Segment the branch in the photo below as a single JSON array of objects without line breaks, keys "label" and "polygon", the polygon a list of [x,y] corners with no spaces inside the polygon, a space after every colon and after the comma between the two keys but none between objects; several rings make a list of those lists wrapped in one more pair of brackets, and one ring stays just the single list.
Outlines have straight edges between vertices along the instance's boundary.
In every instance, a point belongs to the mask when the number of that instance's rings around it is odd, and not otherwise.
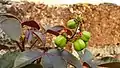
[{"label": "branch", "polygon": [[15,41],[17,45],[21,51],[22,53],[24,51],[22,47],[20,45],[18,41]]},{"label": "branch", "polygon": [[80,31],[81,31],[82,21],[78,21],[77,29],[76,27],[74,34],[68,39],[72,39],[77,33],[78,28],[80,27]]},{"label": "branch", "polygon": [[29,49],[33,49],[32,48],[38,40],[37,38],[34,43],[33,43]]}]

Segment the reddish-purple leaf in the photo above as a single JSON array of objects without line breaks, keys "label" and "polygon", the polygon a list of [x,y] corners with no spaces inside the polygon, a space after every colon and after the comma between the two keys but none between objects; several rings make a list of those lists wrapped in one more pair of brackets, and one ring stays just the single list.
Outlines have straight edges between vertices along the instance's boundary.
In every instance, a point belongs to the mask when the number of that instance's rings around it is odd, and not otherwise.
[{"label": "reddish-purple leaf", "polygon": [[31,30],[27,30],[25,34],[26,39],[28,42],[28,43],[32,40],[33,36],[33,34]]},{"label": "reddish-purple leaf", "polygon": [[92,61],[93,57],[91,52],[87,49],[85,49],[83,54],[80,50],[78,53],[79,56],[83,62],[87,64],[92,68],[97,68],[97,64]]},{"label": "reddish-purple leaf", "polygon": [[40,64],[35,64],[31,63],[33,64],[29,64],[21,68],[42,68],[44,67]]},{"label": "reddish-purple leaf", "polygon": [[47,32],[55,35],[59,35],[59,33],[57,33],[64,29],[64,26],[55,26],[50,28],[49,29],[48,27]]},{"label": "reddish-purple leaf", "polygon": [[85,61],[83,64],[83,68],[90,68],[89,63],[88,65]]},{"label": "reddish-purple leaf", "polygon": [[66,34],[71,36],[72,35],[72,31],[68,29],[64,29],[64,32],[68,33]]},{"label": "reddish-purple leaf", "polygon": [[60,54],[61,54],[59,50],[55,49],[51,49],[47,51],[49,52],[45,53],[47,54],[43,56],[41,60],[43,61],[41,62],[43,66],[43,68],[67,68],[67,63],[62,57]]},{"label": "reddish-purple leaf", "polygon": [[41,57],[42,57],[43,53],[42,51],[38,50],[29,50],[22,52],[17,56],[15,61],[14,64],[13,68],[20,68],[32,63],[32,62]]},{"label": "reddish-purple leaf", "polygon": [[95,68],[97,68],[97,63],[93,62],[92,60],[89,60],[84,62],[84,63],[88,64],[88,67]]},{"label": "reddish-purple leaf", "polygon": [[43,45],[45,45],[46,41],[46,37],[45,34],[44,34],[39,31],[33,31],[33,35],[34,34],[41,40]]},{"label": "reddish-purple leaf", "polygon": [[25,25],[35,28],[37,28],[39,31],[40,27],[37,23],[36,21],[32,20],[31,20],[29,21],[22,22],[22,26]]},{"label": "reddish-purple leaf", "polygon": [[63,50],[61,54],[64,59],[65,61],[66,59],[66,62],[74,66],[76,67],[74,68],[82,68],[82,66],[80,62],[80,60],[79,60],[73,55],[69,52],[64,50],[64,52]]},{"label": "reddish-purple leaf", "polygon": [[120,62],[113,62],[111,63],[107,63],[99,65],[101,67],[114,68],[120,68]]},{"label": "reddish-purple leaf", "polygon": [[106,57],[102,57],[101,59],[96,60],[97,63],[98,61],[98,66],[102,67],[113,68],[120,68],[120,63],[119,59],[112,57],[108,57],[110,56]]}]

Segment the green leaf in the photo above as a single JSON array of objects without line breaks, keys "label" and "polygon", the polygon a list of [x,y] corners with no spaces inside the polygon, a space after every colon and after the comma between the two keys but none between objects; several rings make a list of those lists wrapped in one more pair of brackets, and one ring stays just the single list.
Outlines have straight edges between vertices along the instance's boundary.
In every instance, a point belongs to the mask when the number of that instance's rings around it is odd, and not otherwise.
[{"label": "green leaf", "polygon": [[27,65],[21,68],[43,68],[41,64],[31,64]]},{"label": "green leaf", "polygon": [[20,54],[16,59],[14,64],[14,68],[19,68],[27,65],[30,64],[35,60],[41,57],[42,56],[42,52],[41,51],[33,50],[27,50],[29,51],[25,51]]},{"label": "green leaf", "polygon": [[8,52],[4,54],[0,59],[0,68],[12,68],[15,60],[19,53],[20,52]]},{"label": "green leaf", "polygon": [[77,68],[82,68],[82,66],[80,62],[81,61],[77,59],[77,58],[67,51],[64,50],[62,53],[62,57],[70,64],[76,67]]},{"label": "green leaf", "polygon": [[0,55],[0,59],[2,56],[3,55]]},{"label": "green leaf", "polygon": [[19,21],[17,19],[13,18],[8,18],[6,19],[1,22],[0,23],[0,28],[9,36],[10,36],[11,39],[18,41],[20,36],[21,36],[21,25]]},{"label": "green leaf", "polygon": [[0,68],[12,68],[13,65],[11,64],[9,64],[11,63],[5,60],[0,58]]},{"label": "green leaf", "polygon": [[66,68],[67,67],[67,63],[65,61],[62,57],[59,50],[56,49],[52,49],[50,50],[46,53],[47,54],[43,56],[42,61],[43,68]]}]

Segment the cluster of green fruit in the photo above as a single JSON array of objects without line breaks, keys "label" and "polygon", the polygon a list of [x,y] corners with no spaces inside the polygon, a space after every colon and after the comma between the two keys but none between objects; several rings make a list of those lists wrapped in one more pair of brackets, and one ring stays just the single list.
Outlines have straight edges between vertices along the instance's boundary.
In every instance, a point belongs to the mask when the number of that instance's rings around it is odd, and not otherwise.
[{"label": "cluster of green fruit", "polygon": [[85,48],[87,47],[89,39],[90,39],[90,33],[87,31],[83,31],[81,37],[76,40],[75,40],[74,44],[74,48],[76,51],[80,51]]},{"label": "cluster of green fruit", "polygon": [[[88,42],[90,38],[90,33],[87,31],[82,31],[81,33],[83,34],[79,37],[81,38],[79,38],[73,42],[74,48],[76,51],[80,51],[85,48],[86,48],[86,47],[88,44]],[[67,40],[65,36],[61,35],[59,35],[59,37],[58,35],[54,41],[57,46],[58,47],[62,48],[65,47],[65,46],[67,42]],[[73,19],[71,21],[70,19],[67,23],[67,27],[71,29],[72,29],[76,28],[77,24]]]}]

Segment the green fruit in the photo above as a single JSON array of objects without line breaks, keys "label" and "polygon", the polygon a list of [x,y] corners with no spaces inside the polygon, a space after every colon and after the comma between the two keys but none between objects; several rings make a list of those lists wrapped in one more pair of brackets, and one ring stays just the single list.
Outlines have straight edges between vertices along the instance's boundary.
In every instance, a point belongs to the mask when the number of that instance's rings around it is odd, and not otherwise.
[{"label": "green fruit", "polygon": [[84,41],[80,39],[79,39],[75,41],[74,44],[74,48],[76,51],[80,51],[86,47],[86,45]]},{"label": "green fruit", "polygon": [[91,35],[90,32],[86,31],[83,31],[82,33],[86,38],[90,38]]},{"label": "green fruit", "polygon": [[65,36],[60,35],[58,36],[57,36],[55,40],[54,40],[56,45],[59,47],[63,48],[64,47],[65,47],[67,40],[65,37]]},{"label": "green fruit", "polygon": [[86,48],[88,46],[88,42],[85,42]]},{"label": "green fruit", "polygon": [[82,34],[81,39],[85,41],[85,42],[89,41],[91,35],[90,32],[86,31],[83,31]]},{"label": "green fruit", "polygon": [[71,30],[72,29],[76,28],[76,24],[77,25],[75,21],[73,20],[75,19],[72,19],[68,21],[67,24],[67,28],[68,26]]},{"label": "green fruit", "polygon": [[81,37],[82,41],[83,40],[86,42],[90,40],[87,38],[83,35]]}]

